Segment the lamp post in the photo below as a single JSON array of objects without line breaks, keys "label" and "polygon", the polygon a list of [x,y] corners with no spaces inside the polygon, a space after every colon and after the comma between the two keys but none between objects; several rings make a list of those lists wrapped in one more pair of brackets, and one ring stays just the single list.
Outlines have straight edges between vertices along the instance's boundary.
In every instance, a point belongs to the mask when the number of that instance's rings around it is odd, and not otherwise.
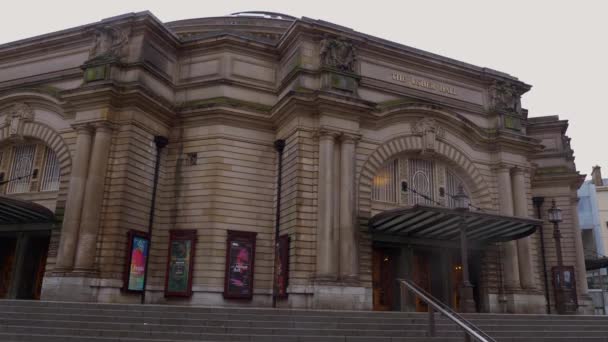
[{"label": "lamp post", "polygon": [[467,230],[466,221],[467,216],[466,213],[469,209],[470,203],[470,199],[464,192],[462,186],[458,186],[457,195],[451,196],[455,203],[455,210],[461,212],[462,216],[460,227],[461,258],[463,281],[461,291],[460,312],[475,312],[475,304],[473,296],[473,286],[470,281],[469,277],[468,256],[468,251],[466,231]]},{"label": "lamp post", "polygon": [[559,223],[562,222],[562,211],[556,205],[555,200],[552,200],[552,205],[548,212],[548,218],[551,223],[553,223],[554,228],[553,231],[553,235],[555,242],[557,259],[558,269],[558,280],[555,285],[556,297],[556,306],[557,312],[561,314],[565,313],[564,301],[563,280],[563,260],[561,246],[561,234],[559,228]]}]

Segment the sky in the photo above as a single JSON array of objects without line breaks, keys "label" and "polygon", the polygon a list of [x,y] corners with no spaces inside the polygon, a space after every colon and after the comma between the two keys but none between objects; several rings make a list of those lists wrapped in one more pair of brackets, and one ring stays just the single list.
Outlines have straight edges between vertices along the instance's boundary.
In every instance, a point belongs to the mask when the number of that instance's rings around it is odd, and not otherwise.
[{"label": "sky", "polygon": [[558,115],[570,123],[567,134],[571,137],[578,170],[584,174],[590,174],[592,165],[600,165],[604,170],[604,176],[608,175],[608,154],[601,151],[601,139],[608,134],[606,130],[608,111],[602,101],[608,94],[608,1],[581,0],[577,1],[518,0],[500,1],[491,0],[369,1],[308,0],[304,1],[150,1],[137,0],[71,1],[66,0],[38,1],[9,1],[0,14],[0,44],[93,22],[119,14],[148,10],[164,22],[189,18],[219,16],[241,11],[260,10],[284,13],[294,16],[321,19],[379,37],[483,67],[487,67],[508,73],[533,86],[532,90],[522,97],[522,105],[529,110],[529,116]]}]

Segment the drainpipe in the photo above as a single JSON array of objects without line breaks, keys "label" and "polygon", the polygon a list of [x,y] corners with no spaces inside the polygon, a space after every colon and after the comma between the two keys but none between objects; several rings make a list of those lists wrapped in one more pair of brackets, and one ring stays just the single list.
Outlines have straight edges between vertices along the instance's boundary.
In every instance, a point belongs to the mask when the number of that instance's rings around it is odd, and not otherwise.
[{"label": "drainpipe", "polygon": [[279,271],[277,268],[278,264],[279,252],[279,239],[280,225],[281,203],[282,181],[282,175],[283,153],[285,145],[285,140],[279,139],[274,142],[274,146],[278,154],[278,165],[277,188],[276,206],[275,221],[275,252],[273,286],[272,307],[275,308],[277,299],[278,291],[278,275]]},{"label": "drainpipe", "polygon": [[143,289],[141,297],[141,304],[145,304],[146,289],[148,273],[148,269],[151,249],[152,235],[154,216],[156,201],[156,197],[158,182],[160,162],[161,155],[161,151],[168,143],[168,139],[163,136],[154,136],[154,142],[156,146],[156,157],[152,193],[151,206],[149,218],[148,231],[149,240],[148,247],[148,254],[146,258],[144,275],[143,284]]},{"label": "drainpipe", "polygon": [[[539,228],[540,233],[541,255],[542,265],[543,269],[544,285],[544,289],[546,301],[546,313],[551,315],[551,308],[549,290],[547,269],[546,260],[544,238],[543,227],[542,224]],[[533,204],[536,209],[538,219],[542,219],[542,205],[544,201],[544,197],[532,197]]]}]

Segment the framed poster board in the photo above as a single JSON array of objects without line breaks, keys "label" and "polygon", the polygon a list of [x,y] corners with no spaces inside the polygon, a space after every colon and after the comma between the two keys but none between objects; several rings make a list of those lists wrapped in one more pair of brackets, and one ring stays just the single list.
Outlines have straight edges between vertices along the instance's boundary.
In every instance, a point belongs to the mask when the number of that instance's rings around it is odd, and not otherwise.
[{"label": "framed poster board", "polygon": [[253,294],[253,282],[256,238],[257,233],[252,232],[228,231],[227,242],[225,275],[224,298],[234,298],[251,299]]},{"label": "framed poster board", "polygon": [[144,289],[144,281],[146,269],[146,263],[149,253],[149,248],[150,242],[149,235],[146,233],[134,230],[130,230],[127,234],[127,238],[126,263],[123,275],[123,290],[129,292],[136,292],[141,293]]},{"label": "framed poster board", "polygon": [[193,264],[196,240],[196,230],[171,230],[170,234],[165,282],[165,297],[190,297],[192,294],[192,280]]},{"label": "framed poster board", "polygon": [[567,314],[576,312],[578,305],[576,286],[576,278],[575,271],[573,266],[562,266],[561,273],[559,266],[555,266],[551,269],[556,305],[563,307]]},{"label": "framed poster board", "polygon": [[288,297],[287,291],[289,276],[289,248],[290,240],[288,235],[283,235],[279,237],[278,244],[278,253],[276,271],[277,269],[277,279],[276,277],[277,285],[277,298],[283,299]]}]

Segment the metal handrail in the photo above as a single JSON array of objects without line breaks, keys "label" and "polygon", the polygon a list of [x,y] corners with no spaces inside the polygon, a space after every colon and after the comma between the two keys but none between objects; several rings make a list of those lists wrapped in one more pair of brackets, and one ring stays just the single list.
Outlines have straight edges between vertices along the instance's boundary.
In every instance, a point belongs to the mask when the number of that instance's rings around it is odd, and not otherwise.
[{"label": "metal handrail", "polygon": [[401,279],[396,279],[401,285],[406,287],[428,305],[429,311],[429,321],[428,334],[430,338],[436,336],[434,311],[436,311],[456,324],[465,332],[465,341],[494,342],[497,341],[488,335],[472,323],[443,303],[421,288],[411,280]]}]

